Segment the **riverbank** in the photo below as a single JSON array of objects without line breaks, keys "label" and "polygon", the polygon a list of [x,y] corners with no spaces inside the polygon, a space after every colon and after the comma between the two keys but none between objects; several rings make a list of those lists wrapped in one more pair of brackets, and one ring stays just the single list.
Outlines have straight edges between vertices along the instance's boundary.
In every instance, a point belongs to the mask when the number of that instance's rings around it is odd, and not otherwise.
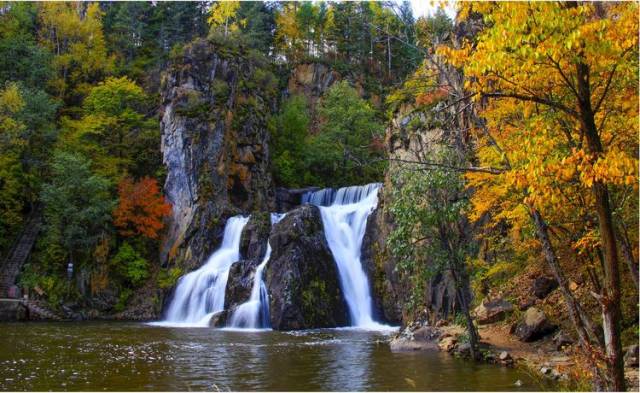
[{"label": "riverbank", "polygon": [[[555,384],[557,389],[591,390],[590,381],[586,379],[589,373],[583,369],[579,351],[573,344],[559,342],[558,335],[549,335],[533,342],[522,342],[511,334],[511,326],[505,323],[497,323],[489,325],[479,325],[478,330],[480,341],[481,363],[489,363],[504,367],[518,368],[535,378]],[[469,346],[466,342],[465,329],[458,325],[445,325],[441,322],[443,326],[433,327],[416,324],[404,329],[390,340],[391,351],[401,352],[420,351],[437,351],[447,353],[454,357],[466,359],[469,355]],[[637,366],[624,368],[627,380],[627,391],[639,391],[639,371]]]}]

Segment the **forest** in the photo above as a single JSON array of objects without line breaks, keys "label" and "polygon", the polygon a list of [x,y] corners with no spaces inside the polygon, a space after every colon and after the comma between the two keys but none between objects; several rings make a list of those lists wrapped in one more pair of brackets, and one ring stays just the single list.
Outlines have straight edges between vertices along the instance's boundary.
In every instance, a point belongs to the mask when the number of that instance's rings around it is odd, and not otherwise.
[{"label": "forest", "polygon": [[[390,349],[433,347],[476,362],[531,368],[551,390],[636,391],[638,382],[639,302],[638,162],[639,10],[636,2],[456,2],[430,5],[430,12],[417,16],[414,1],[162,1],[154,2],[0,2],[0,301],[0,319],[167,321],[179,325],[205,319],[205,326],[301,330],[350,326],[381,332],[393,325],[398,332],[382,334]],[[438,385],[409,373],[396,385],[300,385],[296,383],[243,385],[237,380],[223,382],[226,390],[506,390],[522,385]],[[217,390],[219,385],[150,385],[134,377],[128,385],[105,385],[111,390]],[[68,390],[76,385],[16,384],[0,373],[0,390]],[[7,299],[20,299],[25,311],[14,311]],[[7,353],[21,350],[8,339],[1,346]],[[532,388],[520,373],[512,378]],[[77,385],[94,391],[102,385]],[[2,354],[0,364],[14,358]]]}]

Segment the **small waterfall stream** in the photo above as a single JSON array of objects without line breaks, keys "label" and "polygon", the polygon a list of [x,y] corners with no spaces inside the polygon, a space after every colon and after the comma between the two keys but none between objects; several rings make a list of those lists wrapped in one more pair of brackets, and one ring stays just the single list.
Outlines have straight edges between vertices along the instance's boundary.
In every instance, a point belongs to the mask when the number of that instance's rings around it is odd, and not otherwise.
[{"label": "small waterfall stream", "polygon": [[218,250],[213,253],[202,267],[181,277],[176,288],[174,297],[167,311],[165,321],[155,323],[159,325],[208,326],[211,315],[224,309],[225,292],[230,268],[232,264],[240,259],[240,241],[242,230],[248,221],[250,217],[236,216],[228,219],[225,226],[222,244]]},{"label": "small waterfall stream", "polygon": [[362,244],[366,228],[367,219],[376,207],[378,202],[377,194],[381,186],[380,182],[362,186],[354,186],[337,189],[325,189],[305,194],[302,199],[302,203],[309,203],[319,206],[321,212],[326,239],[338,267],[342,289],[348,306],[352,326],[368,329],[383,329],[388,327],[375,322],[372,315],[372,299],[368,279],[365,273],[360,260]]},{"label": "small waterfall stream", "polygon": [[[263,272],[270,258],[272,249],[267,239],[267,248],[262,261],[255,271],[252,289],[249,300],[239,306],[232,315],[229,326],[235,328],[249,328],[254,329],[270,327],[269,316],[269,306],[268,295],[266,285],[263,279]],[[271,224],[272,226],[284,218],[285,214],[271,213]]]}]

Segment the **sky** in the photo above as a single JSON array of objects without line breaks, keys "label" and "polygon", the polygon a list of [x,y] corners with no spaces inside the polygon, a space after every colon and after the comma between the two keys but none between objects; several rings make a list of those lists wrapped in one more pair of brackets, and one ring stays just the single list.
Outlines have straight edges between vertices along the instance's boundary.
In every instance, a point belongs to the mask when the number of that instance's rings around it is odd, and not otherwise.
[{"label": "sky", "polygon": [[[433,14],[439,5],[437,4],[440,2],[429,0],[409,0],[412,6],[414,16],[417,20],[418,17]],[[453,19],[455,16],[455,11],[453,5],[448,5],[445,9],[445,11],[449,17]],[[400,1],[402,0],[395,0]]]}]

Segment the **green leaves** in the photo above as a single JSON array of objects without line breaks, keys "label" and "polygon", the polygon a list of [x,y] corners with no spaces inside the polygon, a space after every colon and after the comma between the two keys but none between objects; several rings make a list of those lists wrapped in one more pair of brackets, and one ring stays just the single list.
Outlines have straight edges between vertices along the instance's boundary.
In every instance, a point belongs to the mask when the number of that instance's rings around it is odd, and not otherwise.
[{"label": "green leaves", "polygon": [[136,287],[142,284],[149,276],[149,264],[128,242],[124,242],[120,247],[118,251],[111,261],[111,265],[115,268],[115,271],[131,284]]},{"label": "green leaves", "polygon": [[115,202],[111,197],[109,191],[110,184],[108,180],[91,172],[90,167],[90,161],[77,154],[56,151],[54,155],[52,165],[52,173],[50,182],[44,185],[41,195],[41,199],[45,204],[45,214],[48,230],[68,252],[81,251],[96,244],[99,236],[107,228]]}]

